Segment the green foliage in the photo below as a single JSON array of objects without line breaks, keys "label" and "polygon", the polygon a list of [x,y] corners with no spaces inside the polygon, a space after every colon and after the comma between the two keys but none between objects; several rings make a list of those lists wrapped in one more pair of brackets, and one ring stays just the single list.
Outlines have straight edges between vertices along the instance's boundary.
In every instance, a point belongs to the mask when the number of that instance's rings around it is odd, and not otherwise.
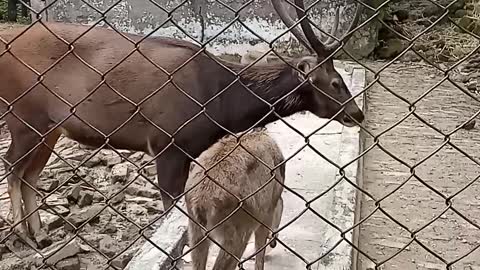
[{"label": "green foliage", "polygon": [[[28,15],[25,17],[21,15],[25,13],[26,12],[22,12],[22,10],[26,11],[27,10],[20,1],[17,1],[17,3],[16,7],[17,13],[16,22],[22,24],[27,24],[31,21]],[[7,21],[8,17],[8,4],[9,0],[0,0],[0,22],[3,22]],[[23,0],[28,3],[29,1],[27,0]]]},{"label": "green foliage", "polygon": [[2,21],[6,20],[7,12],[7,0],[0,0],[0,21]]}]

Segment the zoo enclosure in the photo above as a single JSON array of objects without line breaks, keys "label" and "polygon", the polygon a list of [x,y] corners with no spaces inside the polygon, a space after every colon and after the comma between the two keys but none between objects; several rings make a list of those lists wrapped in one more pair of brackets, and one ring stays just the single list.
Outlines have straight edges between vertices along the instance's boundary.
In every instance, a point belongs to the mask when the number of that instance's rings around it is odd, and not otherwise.
[{"label": "zoo enclosure", "polygon": [[[454,259],[447,260],[416,238],[418,234],[443,216],[435,215],[430,221],[415,229],[404,225],[382,208],[382,202],[392,195],[411,179],[418,181],[442,198],[446,205],[442,212],[453,211],[477,230],[479,229],[476,221],[456,209],[453,200],[459,193],[477,184],[477,176],[463,186],[459,186],[457,192],[447,195],[435,188],[416,174],[415,169],[446,146],[452,147],[477,165],[479,160],[454,144],[451,138],[479,115],[477,112],[459,122],[457,127],[448,131],[441,130],[422,118],[416,111],[416,106],[441,83],[448,81],[459,91],[463,92],[473,100],[478,101],[478,97],[471,92],[476,90],[476,82],[469,77],[463,78],[457,75],[460,64],[466,64],[464,70],[473,69],[475,61],[474,54],[478,48],[477,2],[461,1],[416,1],[422,5],[429,4],[425,10],[437,10],[431,14],[423,12],[422,19],[418,24],[424,28],[411,29],[411,25],[403,26],[411,14],[406,19],[401,9],[387,11],[393,6],[401,6],[401,1],[385,1],[381,3],[364,3],[365,13],[355,33],[378,33],[381,39],[379,45],[363,40],[365,34],[357,34],[349,44],[353,53],[357,50],[357,55],[342,54],[342,58],[350,58],[370,71],[367,59],[359,59],[373,56],[389,58],[379,70],[374,71],[374,79],[365,89],[366,94],[373,85],[380,85],[403,102],[397,105],[408,108],[408,113],[403,116],[401,121],[376,134],[372,133],[367,126],[362,126],[363,136],[373,139],[374,143],[366,146],[363,152],[356,160],[361,158],[374,148],[379,149],[410,169],[410,174],[393,191],[376,198],[356,183],[351,183],[358,190],[362,197],[368,197],[375,202],[375,210],[383,213],[392,221],[410,234],[409,244],[416,243],[443,263],[447,269],[462,263],[462,261],[477,250],[478,245]],[[408,117],[414,117],[442,136],[444,140],[437,149],[420,161],[413,163],[406,162],[392,154],[388,149],[382,148],[382,138]],[[381,76],[383,71],[395,62],[406,58],[411,61],[422,61],[444,73],[444,77],[429,89],[411,101],[397,94],[382,82]],[[68,6],[57,2],[47,2],[47,8],[52,11],[48,16],[63,21],[79,21],[91,24],[99,18],[105,17],[113,22],[110,27],[132,32],[140,32],[139,28],[135,28],[136,23],[129,23],[128,18],[132,17],[125,2],[93,4],[86,1],[69,2],[72,8],[68,12]],[[182,32],[184,37],[188,36],[192,39],[205,38],[208,48],[214,50],[218,43],[227,43],[237,36],[226,36],[215,44],[215,36],[233,26],[229,25],[224,29],[210,27],[210,33],[206,31],[211,23],[203,27],[199,24],[188,31],[169,31],[174,28],[181,28],[182,23],[167,27],[167,34],[177,35]],[[249,1],[232,8],[234,4],[216,1],[203,4],[213,5],[231,15],[226,20],[241,22],[243,13],[257,3]],[[432,37],[438,27],[444,27],[447,24],[451,31],[462,31],[460,43],[452,43],[448,38],[435,40],[434,49],[427,48],[423,39]],[[165,18],[161,22],[171,20],[176,22],[174,13],[187,6],[187,2],[178,2],[171,6],[148,2],[163,13]],[[396,254],[380,259],[366,253],[355,243],[351,243],[354,250],[374,262],[377,267],[386,264],[401,252],[408,249],[408,245],[402,246]],[[157,20],[156,15],[148,14],[149,22],[141,26],[149,34],[161,24],[150,23]],[[201,14],[206,11],[210,11],[210,7],[205,9],[197,8],[203,5],[194,5],[192,10],[200,13],[193,19],[203,17],[215,21],[215,17]],[[262,40],[249,25],[243,24],[240,33],[251,32],[250,40]],[[366,215],[361,217],[349,231],[362,226],[370,216]],[[92,10],[81,16],[77,15],[80,6]],[[355,37],[358,44],[368,44],[360,49],[355,48]],[[140,174],[145,167],[141,167],[132,162]],[[12,225],[2,216],[7,230]],[[279,29],[276,33],[285,32],[281,24],[277,24]],[[1,242],[8,240],[15,233],[9,233]],[[337,164],[340,175],[345,164]],[[184,21],[183,25],[197,25],[195,22]],[[258,27],[264,34],[269,27]],[[78,170],[83,163],[71,167]],[[357,1],[349,1],[350,11],[353,3]],[[444,32],[445,37],[449,37],[450,32]],[[367,55],[358,55],[358,51],[365,53]],[[463,44],[462,48],[458,49],[458,44]],[[138,2],[132,1],[131,7]],[[33,18],[33,23],[40,23]],[[251,41],[245,37],[245,42]],[[47,193],[40,196],[52,195]],[[170,12],[174,16],[166,15]],[[346,18],[344,24],[349,23]],[[255,24],[262,26],[262,22]],[[75,173],[76,177],[83,178]],[[263,2],[268,6],[268,1]],[[109,205],[112,209],[116,206]]]}]

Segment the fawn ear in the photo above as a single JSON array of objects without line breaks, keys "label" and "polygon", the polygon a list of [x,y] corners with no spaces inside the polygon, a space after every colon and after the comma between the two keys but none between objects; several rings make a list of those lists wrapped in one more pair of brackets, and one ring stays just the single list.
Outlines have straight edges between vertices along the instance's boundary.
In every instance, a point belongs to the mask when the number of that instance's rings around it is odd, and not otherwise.
[{"label": "fawn ear", "polygon": [[311,80],[311,76],[307,75],[316,64],[316,60],[314,58],[310,57],[306,57],[304,58],[303,58],[297,63],[296,68],[300,71],[297,71],[299,78],[302,81],[308,78],[310,80]]}]

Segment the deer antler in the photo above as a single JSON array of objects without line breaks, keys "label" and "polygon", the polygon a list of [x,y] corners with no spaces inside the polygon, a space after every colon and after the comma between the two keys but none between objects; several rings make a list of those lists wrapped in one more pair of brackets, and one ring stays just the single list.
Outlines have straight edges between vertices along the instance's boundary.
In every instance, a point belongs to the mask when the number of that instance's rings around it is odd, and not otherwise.
[{"label": "deer antler", "polygon": [[311,46],[301,30],[300,30],[298,26],[296,26],[292,28],[291,27],[295,24],[295,22],[289,15],[287,11],[284,3],[282,1],[284,0],[272,0],[272,4],[275,10],[285,25],[289,28],[291,28],[291,33],[297,38],[299,42],[303,44],[310,52],[311,53],[315,53],[315,52]]},{"label": "deer antler", "polygon": [[[350,33],[357,25],[363,10],[363,5],[358,3],[357,4],[354,17],[345,33],[343,37],[338,40],[345,42],[343,43],[346,43],[350,39],[353,33]],[[326,42],[325,46],[328,48],[326,49],[331,51],[334,50],[340,46],[340,43],[331,36],[336,37],[337,30],[339,22],[339,9],[337,8],[335,16],[333,29],[332,32],[333,33]]]},{"label": "deer antler", "polygon": [[[313,53],[317,53],[319,55],[325,55],[329,52],[336,49],[340,45],[336,36],[338,31],[339,19],[339,8],[336,8],[334,22],[331,32],[328,36],[327,40],[323,42],[316,36],[308,20],[305,17],[300,23],[301,27],[303,31],[301,31],[296,27],[292,28],[291,31],[296,38]],[[290,28],[296,23],[288,14],[282,1],[286,0],[272,0],[272,3],[276,11],[279,15],[282,21]],[[345,43],[352,36],[349,32],[355,28],[358,22],[363,7],[362,4],[357,4],[356,13],[347,31],[345,36],[340,39]],[[305,9],[303,0],[294,0],[297,16],[302,19],[305,15]]]},{"label": "deer antler", "polygon": [[335,10],[335,15],[333,24],[332,29],[330,35],[327,36],[327,40],[324,42],[324,46],[328,47],[332,47],[332,45],[334,45],[336,41],[334,37],[338,36],[337,35],[338,28],[339,22],[339,17],[340,11],[339,13],[340,8],[338,6]]}]

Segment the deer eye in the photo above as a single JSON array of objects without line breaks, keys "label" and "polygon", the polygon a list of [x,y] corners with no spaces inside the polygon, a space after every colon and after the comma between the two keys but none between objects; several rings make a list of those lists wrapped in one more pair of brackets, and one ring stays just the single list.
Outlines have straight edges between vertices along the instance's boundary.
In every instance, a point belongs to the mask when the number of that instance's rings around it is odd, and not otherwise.
[{"label": "deer eye", "polygon": [[332,88],[336,89],[340,88],[340,84],[338,80],[336,79],[335,79],[331,81],[331,84]]}]

